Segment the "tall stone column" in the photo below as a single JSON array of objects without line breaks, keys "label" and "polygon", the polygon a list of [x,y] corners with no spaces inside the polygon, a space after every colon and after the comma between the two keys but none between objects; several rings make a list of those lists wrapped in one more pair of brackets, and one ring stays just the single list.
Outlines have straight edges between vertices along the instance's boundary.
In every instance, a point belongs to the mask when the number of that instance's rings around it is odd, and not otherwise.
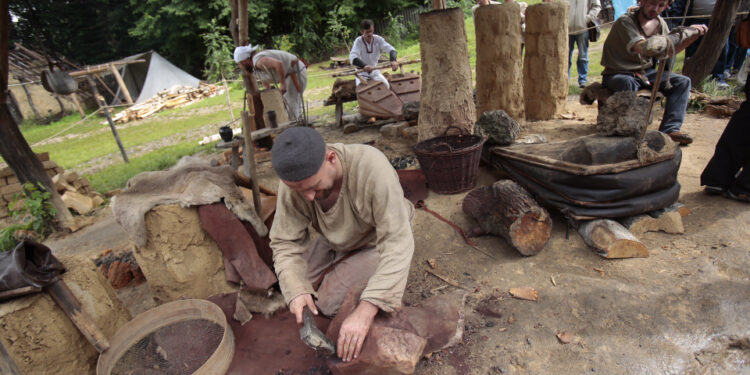
[{"label": "tall stone column", "polygon": [[568,91],[567,62],[568,56],[568,29],[570,4],[566,1],[545,3],[529,6],[526,11],[526,33],[525,37],[526,49],[523,72],[524,82],[525,112],[527,120],[546,120],[563,111]]},{"label": "tall stone column", "polygon": [[474,15],[476,35],[477,115],[479,116],[486,111],[502,109],[516,121],[525,120],[523,83],[522,37],[520,7],[517,2],[510,2],[500,5],[482,6],[477,9]]},{"label": "tall stone column", "polygon": [[459,8],[443,9],[420,14],[420,41],[422,72],[422,85],[420,97],[420,112],[418,125],[419,141],[443,135],[449,126],[456,126],[466,134],[473,134],[474,123],[476,119],[476,110],[473,99],[473,91],[469,58],[463,13]]}]

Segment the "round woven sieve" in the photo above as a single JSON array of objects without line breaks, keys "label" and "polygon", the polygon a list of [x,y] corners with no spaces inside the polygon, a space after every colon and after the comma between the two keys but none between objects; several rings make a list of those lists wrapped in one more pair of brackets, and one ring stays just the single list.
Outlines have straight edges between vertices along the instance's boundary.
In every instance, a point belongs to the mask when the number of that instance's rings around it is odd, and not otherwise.
[{"label": "round woven sieve", "polygon": [[137,375],[157,374],[182,375],[223,374],[229,368],[234,352],[234,337],[223,312],[217,305],[205,300],[190,299],[171,302],[142,313],[126,324],[110,339],[110,348],[100,355],[97,366],[97,375]]}]

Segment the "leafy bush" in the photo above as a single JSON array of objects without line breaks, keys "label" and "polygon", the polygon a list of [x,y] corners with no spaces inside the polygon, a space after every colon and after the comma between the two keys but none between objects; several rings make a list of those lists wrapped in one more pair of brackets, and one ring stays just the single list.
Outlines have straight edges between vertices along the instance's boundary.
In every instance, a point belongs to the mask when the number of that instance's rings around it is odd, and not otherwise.
[{"label": "leafy bush", "polygon": [[402,42],[403,38],[407,36],[407,27],[405,24],[403,15],[398,15],[394,16],[390,11],[386,17],[386,29],[384,30],[384,34],[389,43],[393,45],[397,45]]},{"label": "leafy bush", "polygon": [[228,29],[218,24],[215,18],[210,21],[207,32],[200,35],[203,40],[206,48],[205,73],[208,79],[215,82],[224,79],[233,79],[235,76],[235,65],[233,61],[233,42],[228,33]]},{"label": "leafy bush", "polygon": [[7,251],[13,248],[18,243],[13,234],[18,230],[28,230],[36,233],[43,238],[52,228],[57,211],[51,203],[50,198],[51,195],[40,183],[38,187],[30,183],[23,184],[23,193],[17,193],[14,198],[14,201],[9,204],[12,219],[17,223],[4,228],[0,233],[0,251]]}]

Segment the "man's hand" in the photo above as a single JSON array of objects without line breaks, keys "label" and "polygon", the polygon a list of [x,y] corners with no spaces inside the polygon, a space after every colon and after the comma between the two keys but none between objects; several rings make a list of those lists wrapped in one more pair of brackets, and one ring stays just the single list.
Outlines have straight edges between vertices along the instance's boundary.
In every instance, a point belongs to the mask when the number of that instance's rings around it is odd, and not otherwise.
[{"label": "man's hand", "polygon": [[311,294],[303,294],[296,297],[290,302],[289,307],[290,311],[295,315],[297,324],[303,324],[303,310],[306,305],[314,313],[312,314],[318,315],[318,311]]},{"label": "man's hand", "polygon": [[707,34],[708,28],[706,25],[702,24],[695,24],[688,27],[690,28],[698,30],[700,36]]},{"label": "man's hand", "polygon": [[399,66],[397,62],[395,61],[390,61],[390,67],[391,67],[393,71],[395,71],[397,70]]},{"label": "man's hand", "polygon": [[337,347],[338,356],[345,362],[358,358],[360,352],[364,341],[368,333],[374,318],[378,311],[378,307],[366,301],[361,301],[356,309],[343,322],[339,332]]},{"label": "man's hand", "polygon": [[265,89],[269,89],[271,88],[271,84],[264,82],[262,83]]},{"label": "man's hand", "polygon": [[285,94],[287,90],[286,91],[286,87],[285,80],[280,84],[280,89],[282,94]]},{"label": "man's hand", "polygon": [[367,64],[364,68],[365,72],[369,73],[373,71],[375,69],[372,66],[368,65]]}]

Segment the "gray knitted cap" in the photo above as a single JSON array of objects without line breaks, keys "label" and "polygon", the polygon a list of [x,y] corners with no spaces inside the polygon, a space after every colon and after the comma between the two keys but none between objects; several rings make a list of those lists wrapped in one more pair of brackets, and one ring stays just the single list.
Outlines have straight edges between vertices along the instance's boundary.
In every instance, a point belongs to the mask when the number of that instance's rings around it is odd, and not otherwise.
[{"label": "gray knitted cap", "polygon": [[326,151],[326,146],[325,142],[320,134],[312,128],[304,127],[295,127],[286,130],[276,138],[271,153],[273,169],[282,180],[297,182],[310,177],[318,172],[324,160]]}]

